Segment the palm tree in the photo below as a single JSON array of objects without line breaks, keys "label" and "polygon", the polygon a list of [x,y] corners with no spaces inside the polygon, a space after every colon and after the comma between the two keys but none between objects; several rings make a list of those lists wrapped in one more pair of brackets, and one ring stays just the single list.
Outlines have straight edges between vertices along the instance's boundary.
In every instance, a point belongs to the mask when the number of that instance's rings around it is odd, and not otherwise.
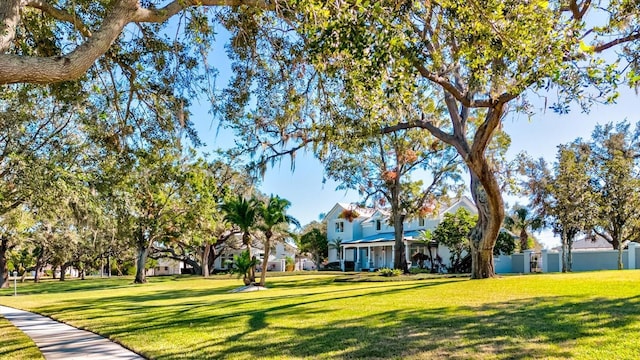
[{"label": "palm tree", "polygon": [[239,276],[243,276],[243,280],[245,285],[249,285],[253,282],[250,278],[250,273],[257,263],[258,262],[255,257],[251,258],[249,251],[245,250],[240,255],[234,256],[234,260],[233,265],[232,272],[237,273]]},{"label": "palm tree", "polygon": [[529,237],[528,230],[534,231],[542,229],[544,224],[543,219],[535,214],[530,214],[528,208],[516,206],[511,214],[506,216],[504,222],[505,227],[509,230],[515,233],[519,233],[520,245],[521,251],[528,249],[528,241]]},{"label": "palm tree", "polygon": [[336,238],[336,239],[329,241],[328,245],[329,249],[334,249],[337,251],[338,259],[341,260],[342,258],[342,249],[341,245],[342,243],[342,239],[340,238]]},{"label": "palm tree", "polygon": [[[251,240],[252,236],[251,232],[256,225],[258,214],[259,205],[255,199],[248,200],[238,194],[237,198],[226,200],[220,207],[224,214],[224,219],[229,222],[236,225],[242,232],[242,241],[251,257]],[[255,281],[255,263],[251,268],[248,276],[250,283]]]},{"label": "palm tree", "polygon": [[[298,227],[300,227],[299,221],[285,213],[291,204],[288,200],[272,195],[266,203],[260,203],[258,209],[260,220],[260,222],[257,227],[265,234],[264,255],[260,282],[260,286],[265,286],[269,254],[271,245],[271,241],[277,228],[292,224]],[[282,229],[287,233],[288,233],[287,229]]]}]

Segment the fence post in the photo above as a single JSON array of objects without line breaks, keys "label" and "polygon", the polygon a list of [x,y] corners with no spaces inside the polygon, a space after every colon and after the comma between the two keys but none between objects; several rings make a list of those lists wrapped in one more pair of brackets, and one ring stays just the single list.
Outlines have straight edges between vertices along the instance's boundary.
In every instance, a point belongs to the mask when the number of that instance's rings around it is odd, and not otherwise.
[{"label": "fence post", "polygon": [[523,251],[524,257],[523,259],[524,265],[523,273],[530,273],[531,271],[531,255],[533,251],[529,249]]},{"label": "fence post", "polygon": [[542,270],[543,273],[547,273],[549,271],[548,266],[548,250],[546,249],[542,249],[541,252]]},{"label": "fence post", "polygon": [[630,242],[628,245],[628,249],[627,253],[628,257],[628,269],[636,269],[637,264],[636,263],[636,249],[638,245],[638,243],[634,242]]}]

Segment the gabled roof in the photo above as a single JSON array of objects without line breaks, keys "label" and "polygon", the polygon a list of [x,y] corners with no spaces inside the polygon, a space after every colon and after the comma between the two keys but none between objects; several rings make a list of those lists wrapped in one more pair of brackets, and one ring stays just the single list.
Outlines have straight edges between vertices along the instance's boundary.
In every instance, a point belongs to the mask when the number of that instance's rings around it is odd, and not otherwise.
[{"label": "gabled roof", "polygon": [[[580,239],[574,240],[572,244],[572,250],[614,250],[613,246],[605,239],[599,235],[595,235],[595,237],[587,236]],[[551,249],[559,252],[563,247],[559,246]],[[624,247],[628,246],[628,241],[624,243]]]},{"label": "gabled roof", "polygon": [[[383,220],[390,216],[390,212],[388,209],[361,207],[355,204],[343,203],[336,203],[332,209],[326,214],[325,219],[332,217],[337,212],[341,212],[344,210],[354,210],[360,215],[356,218],[362,223],[368,223],[373,221],[376,219],[376,215],[380,215]],[[462,197],[454,201],[438,214],[436,218],[441,218],[446,213],[454,212],[457,207],[465,207],[473,214],[477,214],[478,212],[474,202],[466,196],[462,196]],[[337,213],[335,217],[340,216]]]},{"label": "gabled roof", "polygon": [[478,211],[476,206],[473,200],[470,199],[466,196],[462,196],[462,197],[455,201],[448,207],[442,211],[441,211],[439,215],[440,217],[446,213],[451,213],[456,212],[453,210],[460,207],[464,207],[471,211],[472,214],[478,214]]},{"label": "gabled roof", "polygon": [[373,208],[367,208],[358,206],[354,204],[342,203],[336,203],[332,209],[326,214],[325,219],[332,217],[335,212],[338,212],[337,216],[344,210],[354,210],[360,215],[356,218],[361,221],[370,217],[377,210]]},{"label": "gabled roof", "polygon": [[377,219],[379,217],[375,215],[379,215],[380,219],[386,219],[390,216],[390,212],[384,209],[375,209],[375,210],[367,219],[362,222],[363,224],[366,223],[372,222]]}]

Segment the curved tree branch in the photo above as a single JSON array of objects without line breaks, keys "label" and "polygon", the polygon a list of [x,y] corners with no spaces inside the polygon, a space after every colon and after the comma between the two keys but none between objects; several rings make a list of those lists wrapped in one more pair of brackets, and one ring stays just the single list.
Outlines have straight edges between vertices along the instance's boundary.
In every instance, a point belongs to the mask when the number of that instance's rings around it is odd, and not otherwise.
[{"label": "curved tree branch", "polygon": [[74,16],[66,11],[57,8],[48,2],[43,0],[30,0],[26,2],[25,6],[33,8],[38,9],[47,14],[58,20],[66,22],[73,24],[76,29],[84,36],[88,38],[92,36],[91,32],[85,24],[81,21],[79,17]]},{"label": "curved tree branch", "polygon": [[[104,54],[118,37],[126,25],[133,22],[162,22],[185,8],[196,6],[249,6],[269,9],[273,7],[267,0],[176,0],[161,9],[148,9],[140,7],[138,0],[118,0],[104,19],[100,28],[91,35],[85,42],[70,53],[66,55],[52,57],[34,57],[9,54],[0,54],[0,84],[21,83],[34,83],[38,84],[51,83],[76,79],[82,76],[97,59]],[[20,1],[4,2],[0,7],[0,20],[4,21],[4,36],[0,36],[0,50],[7,49],[13,40],[16,25],[19,21],[19,9],[22,5]],[[73,17],[63,11],[50,6],[46,2],[34,0],[27,3],[34,8],[38,6],[55,18],[65,21],[71,20],[75,24]]]}]

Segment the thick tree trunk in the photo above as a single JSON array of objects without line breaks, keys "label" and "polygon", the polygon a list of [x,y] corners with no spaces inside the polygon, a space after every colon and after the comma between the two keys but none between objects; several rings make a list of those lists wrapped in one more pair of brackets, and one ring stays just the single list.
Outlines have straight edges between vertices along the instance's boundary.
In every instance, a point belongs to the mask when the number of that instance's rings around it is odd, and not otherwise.
[{"label": "thick tree trunk", "polygon": [[10,48],[14,40],[17,26],[20,20],[20,14],[21,0],[4,0],[0,2],[0,53],[3,53]]},{"label": "thick tree trunk", "polygon": [[8,269],[7,262],[8,242],[7,238],[4,237],[0,239],[0,288],[7,288],[10,286]]},{"label": "thick tree trunk", "polygon": [[405,251],[406,251],[404,243],[404,220],[406,215],[404,215],[400,205],[400,176],[398,175],[394,181],[395,181],[390,189],[391,193],[391,209],[393,221],[395,245],[394,260],[394,268],[399,269],[408,274],[408,265],[406,260]]},{"label": "thick tree trunk", "polygon": [[65,281],[66,279],[66,271],[68,267],[68,265],[66,264],[62,264],[60,267],[60,281]]},{"label": "thick tree trunk", "polygon": [[266,283],[266,276],[268,264],[268,260],[270,252],[271,238],[272,234],[267,234],[266,237],[265,243],[264,256],[262,264],[262,269],[261,274],[260,281],[259,285],[264,287]]},{"label": "thick tree trunk", "polygon": [[493,250],[501,227],[504,219],[504,205],[499,186],[496,178],[482,154],[477,160],[480,164],[476,166],[477,170],[471,169],[471,190],[473,198],[478,209],[478,221],[475,228],[471,232],[472,271],[471,276],[474,279],[491,278],[495,276],[495,271],[493,259]]},{"label": "thick tree trunk", "polygon": [[136,275],[133,283],[142,284],[147,282],[146,278],[145,267],[149,251],[149,247],[144,245],[138,244],[137,250],[136,261]]},{"label": "thick tree trunk", "polygon": [[209,261],[211,246],[209,243],[205,243],[202,257],[201,274],[205,278],[209,277],[210,273],[209,268]]},{"label": "thick tree trunk", "polygon": [[619,248],[620,242],[617,237],[613,236],[612,239],[611,244],[613,249],[616,250]]},{"label": "thick tree trunk", "polygon": [[395,242],[394,265],[394,269],[399,269],[406,273],[408,272],[408,265],[406,259],[405,253],[406,251],[404,243],[404,220],[405,216],[401,214],[396,214],[394,217],[394,232]]}]

